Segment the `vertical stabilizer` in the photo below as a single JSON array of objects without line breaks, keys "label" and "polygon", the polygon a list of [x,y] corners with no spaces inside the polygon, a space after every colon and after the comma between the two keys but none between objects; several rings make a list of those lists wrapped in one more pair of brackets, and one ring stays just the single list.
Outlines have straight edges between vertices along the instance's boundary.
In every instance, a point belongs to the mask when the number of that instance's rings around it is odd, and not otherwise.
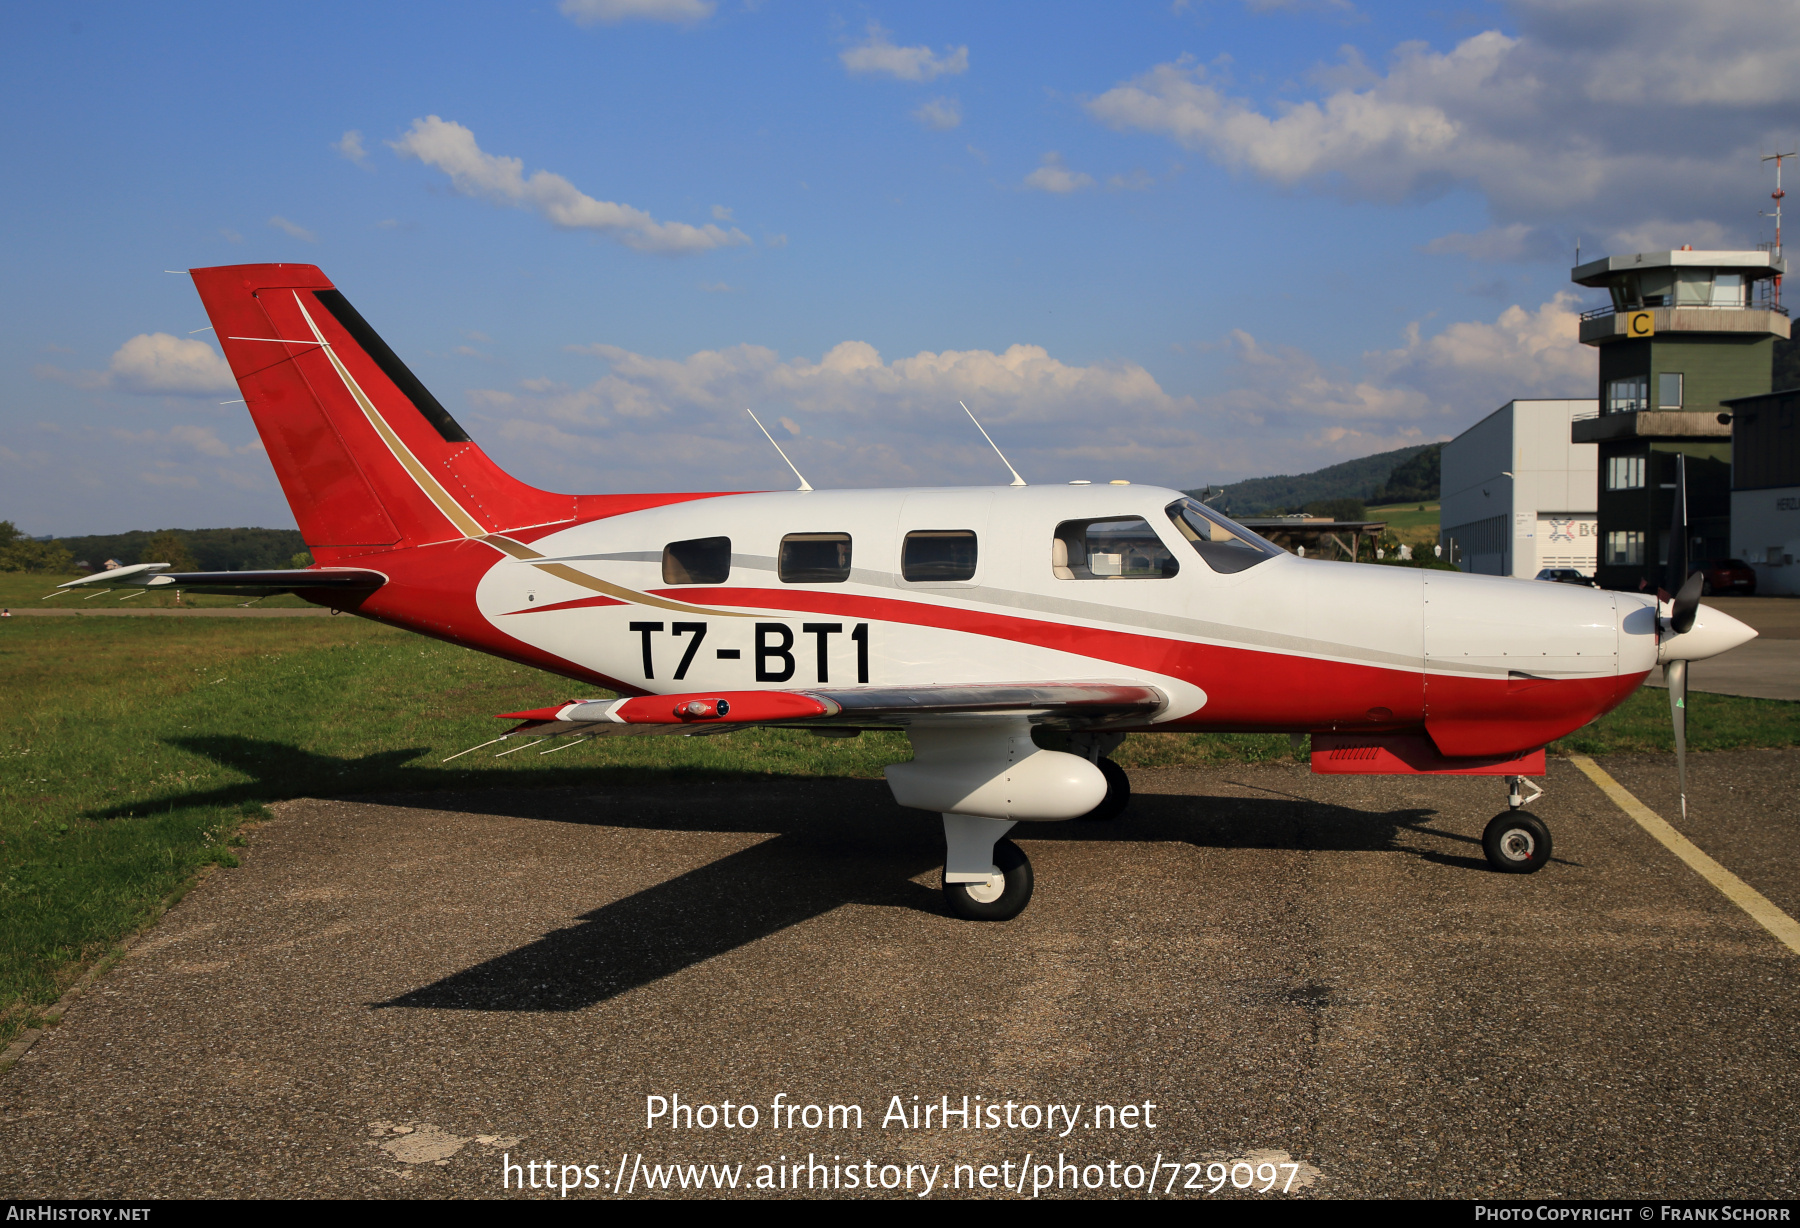
[{"label": "vertical stabilizer", "polygon": [[526,486],[499,469],[316,267],[307,265],[243,265],[190,271],[304,538],[321,562],[378,550],[456,540],[574,520],[576,499]]}]

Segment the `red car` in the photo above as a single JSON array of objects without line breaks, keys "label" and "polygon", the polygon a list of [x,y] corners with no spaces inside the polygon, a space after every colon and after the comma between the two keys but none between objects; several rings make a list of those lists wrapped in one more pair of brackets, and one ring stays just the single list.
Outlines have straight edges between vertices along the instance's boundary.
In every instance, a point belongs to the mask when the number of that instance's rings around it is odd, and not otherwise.
[{"label": "red car", "polygon": [[1748,565],[1739,559],[1726,559],[1702,563],[1696,568],[1704,574],[1703,595],[1734,595],[1745,596],[1754,595],[1756,588],[1756,572]]}]

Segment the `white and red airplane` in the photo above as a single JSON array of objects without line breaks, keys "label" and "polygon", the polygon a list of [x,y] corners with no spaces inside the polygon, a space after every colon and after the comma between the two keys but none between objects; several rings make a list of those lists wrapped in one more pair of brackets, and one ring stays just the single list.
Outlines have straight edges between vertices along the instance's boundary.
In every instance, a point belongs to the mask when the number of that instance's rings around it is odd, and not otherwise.
[{"label": "white and red airplane", "polygon": [[1027,858],[1004,834],[1017,822],[1116,816],[1130,795],[1125,773],[1107,757],[1128,732],[1275,732],[1311,736],[1312,769],[1328,773],[1508,776],[1512,807],[1490,824],[1483,844],[1497,869],[1534,872],[1551,856],[1549,829],[1519,806],[1521,778],[1545,772],[1544,745],[1619,705],[1657,664],[1715,656],[1756,634],[1733,618],[1697,604],[1698,576],[1672,601],[1553,584],[1294,557],[1176,490],[1122,483],[970,488],[573,496],[530,488],[494,465],[315,266],[268,264],[190,270],[314,560],[306,571],[184,573],[145,563],[75,582],[262,593],[277,591],[563,675],[620,695],[507,715],[525,721],[507,735],[714,734],[759,724],[848,737],[866,729],[904,729],[915,756],[885,773],[899,804],[942,813],[947,845],[943,890],[952,913],[970,919],[1008,920],[1026,907],[1034,883]]}]

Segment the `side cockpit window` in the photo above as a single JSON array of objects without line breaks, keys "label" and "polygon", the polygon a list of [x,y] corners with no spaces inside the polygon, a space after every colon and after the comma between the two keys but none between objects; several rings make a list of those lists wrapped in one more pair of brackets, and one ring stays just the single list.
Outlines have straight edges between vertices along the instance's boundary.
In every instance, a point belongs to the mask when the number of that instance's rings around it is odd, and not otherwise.
[{"label": "side cockpit window", "polygon": [[1239,572],[1282,553],[1279,547],[1192,499],[1184,499],[1171,504],[1166,510],[1175,527],[1213,571],[1228,574]]},{"label": "side cockpit window", "polygon": [[721,536],[670,543],[664,549],[662,560],[662,580],[670,585],[725,583],[730,576],[730,538]]},{"label": "side cockpit window", "polygon": [[850,536],[844,533],[800,533],[786,535],[781,540],[778,563],[780,579],[785,583],[842,583],[850,578],[852,544]]},{"label": "side cockpit window", "polygon": [[902,578],[914,583],[968,581],[974,577],[977,563],[977,537],[972,530],[916,530],[906,534],[903,545],[902,562]]},{"label": "side cockpit window", "polygon": [[1052,541],[1051,565],[1054,577],[1061,579],[1131,579],[1172,577],[1179,572],[1179,563],[1143,517],[1119,517],[1102,519],[1061,522]]}]

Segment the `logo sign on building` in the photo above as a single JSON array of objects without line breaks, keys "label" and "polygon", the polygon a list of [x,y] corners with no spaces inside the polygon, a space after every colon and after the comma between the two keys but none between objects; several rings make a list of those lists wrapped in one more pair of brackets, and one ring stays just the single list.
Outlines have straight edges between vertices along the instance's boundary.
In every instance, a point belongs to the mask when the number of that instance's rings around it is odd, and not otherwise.
[{"label": "logo sign on building", "polygon": [[1652,311],[1639,311],[1631,313],[1627,316],[1626,327],[1627,336],[1635,338],[1654,336],[1654,317]]}]

